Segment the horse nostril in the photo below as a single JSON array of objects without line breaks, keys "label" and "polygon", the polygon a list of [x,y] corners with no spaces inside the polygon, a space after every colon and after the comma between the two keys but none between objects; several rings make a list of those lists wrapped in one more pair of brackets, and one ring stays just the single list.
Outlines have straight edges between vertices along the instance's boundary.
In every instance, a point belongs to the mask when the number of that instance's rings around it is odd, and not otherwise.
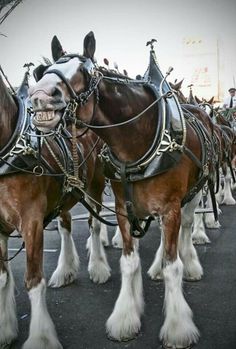
[{"label": "horse nostril", "polygon": [[32,98],[31,97],[32,106],[35,108],[37,108],[39,104],[39,99],[36,97]]},{"label": "horse nostril", "polygon": [[62,98],[62,94],[61,90],[57,87],[55,87],[54,91],[53,89],[51,96],[52,94],[52,97],[56,98],[60,99],[58,98]]}]

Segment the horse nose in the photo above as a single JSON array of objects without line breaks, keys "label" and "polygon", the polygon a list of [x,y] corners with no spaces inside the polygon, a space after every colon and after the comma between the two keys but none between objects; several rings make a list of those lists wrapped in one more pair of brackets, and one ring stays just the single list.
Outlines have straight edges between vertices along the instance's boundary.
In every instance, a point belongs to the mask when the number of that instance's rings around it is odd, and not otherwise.
[{"label": "horse nose", "polygon": [[32,106],[34,110],[40,109],[44,109],[48,103],[49,96],[48,95],[48,94],[41,90],[31,93],[30,95]]},{"label": "horse nose", "polygon": [[45,90],[46,89],[41,89],[37,90],[31,89],[29,91],[32,105],[34,110],[41,109],[46,109],[46,108],[50,109],[54,107],[62,102],[62,91],[57,87],[53,87],[53,88]]}]

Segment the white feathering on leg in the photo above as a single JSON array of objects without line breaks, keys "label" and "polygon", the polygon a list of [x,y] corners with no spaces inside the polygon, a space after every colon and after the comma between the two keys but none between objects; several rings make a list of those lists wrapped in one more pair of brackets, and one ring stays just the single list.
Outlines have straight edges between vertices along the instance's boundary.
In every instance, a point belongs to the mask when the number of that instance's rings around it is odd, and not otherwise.
[{"label": "white feathering on leg", "polygon": [[60,220],[58,220],[59,231],[61,238],[61,249],[56,270],[53,273],[50,279],[49,284],[50,287],[59,287],[64,286],[73,282],[78,277],[79,267],[79,258],[74,242],[72,235],[67,229],[61,226]]},{"label": "white feathering on leg", "polygon": [[110,267],[107,261],[105,250],[100,238],[100,222],[96,219],[93,217],[91,229],[90,251],[89,258],[89,262],[88,269],[90,277],[91,280],[96,283],[104,283],[109,279],[110,275]]},{"label": "white feathering on leg", "polygon": [[10,267],[8,264],[7,271],[0,273],[0,347],[4,347],[4,345],[8,345],[17,337],[18,329],[15,300],[14,291],[14,281]]},{"label": "white feathering on leg", "polygon": [[50,349],[63,349],[57,337],[56,331],[54,325],[50,316],[47,309],[46,300],[46,286],[45,281],[43,278],[40,283],[29,291],[29,296],[31,303],[31,316],[29,337],[23,346],[23,349],[41,349],[45,348]]},{"label": "white feathering on leg", "polygon": [[205,244],[210,243],[210,241],[206,233],[206,232],[203,219],[204,216],[203,213],[195,213],[194,216],[194,220],[192,236],[192,240],[194,244]]},{"label": "white feathering on leg", "polygon": [[199,336],[199,332],[194,323],[192,319],[192,312],[186,301],[183,296],[182,287],[183,266],[179,257],[177,257],[176,261],[168,263],[163,270],[164,279],[165,283],[165,320],[160,333],[160,338],[164,343],[167,346],[174,348],[185,348],[189,345],[197,342]]},{"label": "white feathering on leg", "polygon": [[120,262],[120,264],[122,279],[121,289],[113,311],[106,323],[106,328],[108,336],[119,341],[126,340],[134,338],[139,331],[141,326],[140,318],[144,307],[143,295],[142,280],[140,259],[136,250],[129,255],[122,255]]},{"label": "white feathering on leg", "polygon": [[117,248],[122,249],[123,247],[123,242],[121,234],[119,227],[119,225],[116,230],[115,234],[112,239],[112,244],[114,248]]}]

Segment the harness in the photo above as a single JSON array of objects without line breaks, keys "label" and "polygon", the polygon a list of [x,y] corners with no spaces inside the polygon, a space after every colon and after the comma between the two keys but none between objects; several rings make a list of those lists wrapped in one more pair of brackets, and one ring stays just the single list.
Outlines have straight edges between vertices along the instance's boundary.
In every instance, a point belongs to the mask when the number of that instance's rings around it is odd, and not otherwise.
[{"label": "harness", "polygon": [[[51,134],[40,135],[32,124],[32,110],[27,99],[27,95],[23,94],[21,89],[18,94],[14,97],[18,107],[17,123],[15,129],[6,145],[0,151],[0,176],[4,176],[23,172],[28,174],[40,176],[53,176],[61,183],[62,192],[61,197],[54,210],[44,221],[44,227],[46,227],[50,221],[56,217],[59,213],[66,196],[72,191],[71,183],[74,179],[74,174],[76,163],[78,164],[76,172],[76,181],[81,187],[86,188],[87,178],[87,167],[86,160],[91,155],[91,151],[85,159],[83,149],[79,143],[76,143],[76,149],[73,149],[72,135],[67,129],[61,128],[59,132],[55,132]],[[54,161],[54,165],[50,164],[48,154]],[[75,162],[75,154],[76,152],[77,162]],[[73,186],[75,192],[75,187]]]},{"label": "harness", "polygon": [[[64,113],[61,119],[69,119],[78,125],[82,125],[92,129],[102,129],[123,126],[133,122],[144,115],[147,110],[157,104],[160,111],[155,136],[151,147],[142,158],[132,163],[123,163],[113,154],[107,145],[104,145],[100,155],[104,165],[104,175],[112,180],[122,182],[125,199],[127,215],[130,225],[130,234],[134,237],[138,238],[143,236],[147,230],[153,217],[149,217],[146,221],[146,227],[142,227],[139,219],[135,216],[133,204],[133,183],[163,173],[177,165],[181,158],[183,153],[187,155],[196,165],[200,170],[198,181],[182,201],[182,206],[193,198],[211,176],[209,172],[209,165],[212,161],[214,150],[211,138],[207,131],[201,122],[183,106],[182,108],[166,80],[172,69],[171,67],[164,78],[156,61],[155,53],[152,48],[150,54],[150,64],[142,80],[129,80],[126,78],[115,78],[101,75],[100,71],[96,70],[94,65],[90,59],[86,60],[83,67],[89,75],[91,77],[88,90],[77,95],[61,71],[55,69],[47,71],[43,74],[53,73],[59,76],[66,85],[71,96],[71,100],[68,104]],[[95,93],[96,97],[93,110],[92,121],[99,99],[98,86],[101,79],[108,79],[125,84],[139,83],[150,89],[156,99],[152,104],[139,114],[132,118],[126,121],[111,125],[105,125],[99,126],[84,122],[76,119],[75,112],[77,105],[84,105],[92,94]],[[186,123],[187,121],[197,134],[201,144],[202,156],[200,161],[185,145],[186,137]],[[81,61],[81,56],[75,55],[68,55],[63,59],[69,59],[73,57],[78,57]],[[73,112],[71,112],[71,106],[73,106]]]}]

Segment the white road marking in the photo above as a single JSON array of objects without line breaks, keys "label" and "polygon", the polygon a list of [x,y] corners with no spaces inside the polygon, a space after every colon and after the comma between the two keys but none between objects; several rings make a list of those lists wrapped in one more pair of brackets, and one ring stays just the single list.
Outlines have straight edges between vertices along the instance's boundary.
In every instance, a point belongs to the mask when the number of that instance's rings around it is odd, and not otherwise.
[{"label": "white road marking", "polygon": [[[45,249],[42,251],[50,253],[54,253],[58,251],[58,249]],[[9,248],[8,251],[17,251],[20,249],[18,248]],[[21,251],[25,252],[27,250],[24,249]]]}]

